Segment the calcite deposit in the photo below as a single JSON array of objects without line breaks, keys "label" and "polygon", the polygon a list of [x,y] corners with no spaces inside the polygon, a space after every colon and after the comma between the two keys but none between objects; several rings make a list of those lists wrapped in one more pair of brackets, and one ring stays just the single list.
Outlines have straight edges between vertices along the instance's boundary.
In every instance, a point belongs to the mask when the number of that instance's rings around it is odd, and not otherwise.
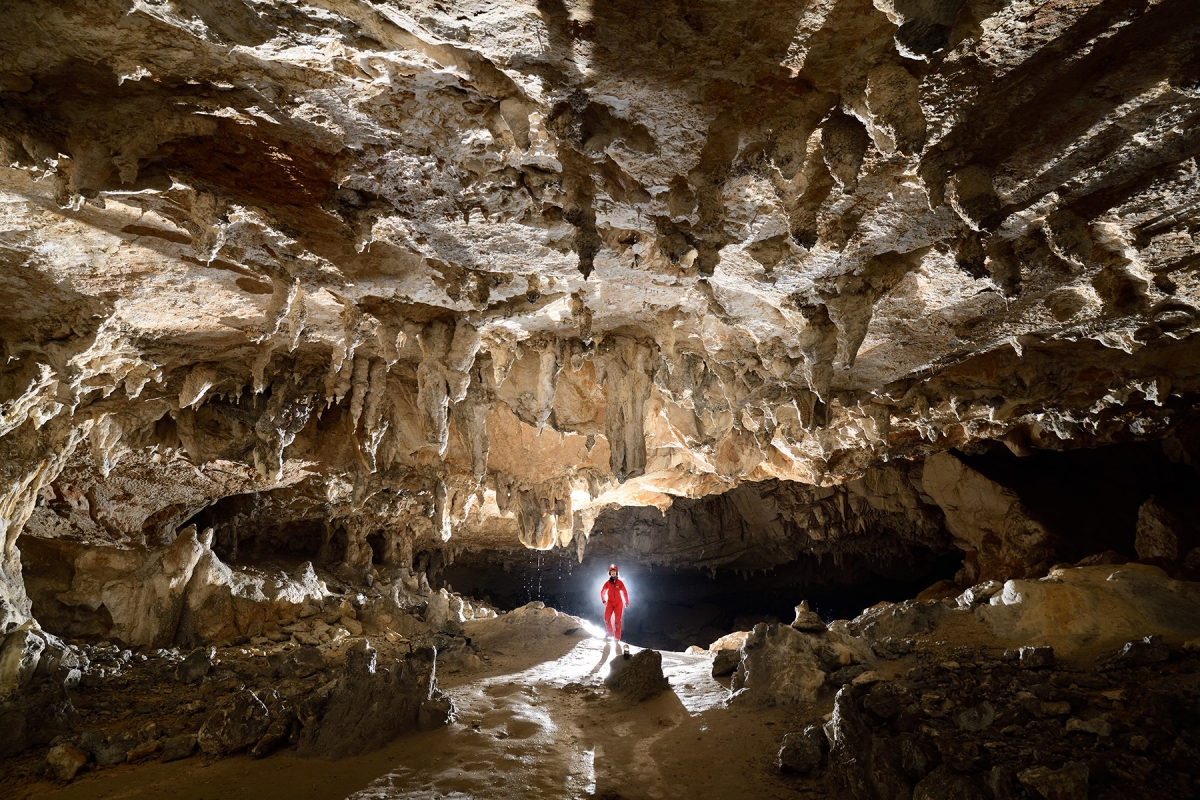
[{"label": "calcite deposit", "polygon": [[[1158,566],[1171,581],[1200,578],[1200,18],[1193,0],[701,0],[697,2],[425,0],[8,0],[0,24],[0,635],[49,635],[157,650],[226,646],[292,625],[349,596],[371,597],[368,636],[433,634],[403,628],[415,603],[435,630],[470,619],[478,607],[439,582],[448,564],[494,570],[533,550],[583,562],[588,552],[712,574],[795,566],[795,575],[925,577],[932,558],[960,559],[953,590],[1041,578],[1055,566],[1109,550]],[[71,774],[76,753],[56,749],[54,769]]]}]

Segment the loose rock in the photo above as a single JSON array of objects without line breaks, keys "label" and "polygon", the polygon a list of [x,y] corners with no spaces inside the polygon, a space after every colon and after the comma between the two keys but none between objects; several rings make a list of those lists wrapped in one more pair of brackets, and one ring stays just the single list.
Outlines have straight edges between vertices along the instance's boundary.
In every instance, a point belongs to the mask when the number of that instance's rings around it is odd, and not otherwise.
[{"label": "loose rock", "polygon": [[610,664],[610,671],[604,682],[607,687],[626,699],[636,703],[652,698],[669,689],[670,685],[662,672],[662,657],[658,651],[647,649],[635,653],[630,659],[616,658]]},{"label": "loose rock", "polygon": [[1051,769],[1047,767],[1035,767],[1021,772],[1018,777],[1022,785],[1032,794],[1045,800],[1087,800],[1088,794],[1089,771],[1086,764],[1079,762],[1070,762],[1060,769]]},{"label": "loose rock", "polygon": [[52,777],[57,780],[67,782],[71,781],[75,776],[87,763],[87,754],[72,744],[63,744],[52,748],[47,755],[47,768]]},{"label": "loose rock", "polygon": [[265,734],[270,722],[268,709],[254,692],[243,688],[224,700],[202,726],[198,735],[199,746],[206,754],[224,756],[252,747]]}]

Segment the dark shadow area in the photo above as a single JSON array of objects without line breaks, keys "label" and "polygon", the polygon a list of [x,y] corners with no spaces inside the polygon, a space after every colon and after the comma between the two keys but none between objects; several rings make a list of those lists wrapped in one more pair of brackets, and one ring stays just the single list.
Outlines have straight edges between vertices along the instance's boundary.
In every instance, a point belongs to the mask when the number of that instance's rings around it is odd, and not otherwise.
[{"label": "dark shadow area", "polygon": [[263,501],[259,494],[253,493],[222,498],[196,513],[181,526],[195,525],[199,532],[210,527],[214,529],[213,549],[219,558],[229,563],[239,563],[277,555],[296,558],[325,560],[326,556],[336,556],[340,548],[341,559],[346,555],[346,535],[342,530],[340,541],[336,531],[327,546],[325,523],[320,519],[304,519],[273,524],[265,524],[255,515]]},{"label": "dark shadow area", "polygon": [[1029,509],[1064,539],[1061,558],[1072,562],[1090,554],[1112,550],[1132,559],[1138,558],[1134,547],[1139,508],[1152,496],[1183,520],[1200,519],[1200,475],[1189,465],[1173,462],[1164,451],[1163,442],[1117,444],[1099,448],[1068,451],[1034,451],[1032,455],[1018,458],[1000,443],[992,443],[983,454],[961,456],[967,464],[993,480],[1015,491]]}]

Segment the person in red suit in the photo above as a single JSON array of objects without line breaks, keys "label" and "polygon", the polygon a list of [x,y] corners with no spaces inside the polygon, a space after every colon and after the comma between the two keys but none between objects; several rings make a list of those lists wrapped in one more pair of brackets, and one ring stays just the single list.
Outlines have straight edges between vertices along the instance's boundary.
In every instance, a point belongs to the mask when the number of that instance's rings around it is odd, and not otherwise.
[{"label": "person in red suit", "polygon": [[603,584],[600,595],[605,607],[604,617],[608,634],[619,642],[621,640],[623,611],[629,606],[629,595],[624,583],[619,579],[617,566],[614,564],[609,567],[608,573],[609,577]]}]

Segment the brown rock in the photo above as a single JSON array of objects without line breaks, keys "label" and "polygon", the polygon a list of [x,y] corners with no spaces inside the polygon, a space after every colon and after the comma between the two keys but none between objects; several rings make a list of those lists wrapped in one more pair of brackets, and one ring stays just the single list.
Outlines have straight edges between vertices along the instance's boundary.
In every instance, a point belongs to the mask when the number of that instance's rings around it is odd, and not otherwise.
[{"label": "brown rock", "polygon": [[1054,535],[1039,521],[1035,519],[1013,491],[998,484],[972,469],[951,453],[938,453],[926,459],[922,478],[924,489],[945,512],[948,530],[978,553],[979,573],[972,582],[1036,575],[1044,571],[1054,560]]},{"label": "brown rock", "polygon": [[71,781],[79,771],[86,765],[88,758],[87,754],[72,744],[63,744],[51,748],[47,756],[47,767],[48,771],[54,779],[67,782]]},{"label": "brown rock", "polygon": [[1086,764],[1079,762],[1070,762],[1058,770],[1047,767],[1036,767],[1028,769],[1018,774],[1018,779],[1028,792],[1044,800],[1086,800],[1088,796],[1089,770]]},{"label": "brown rock", "polygon": [[1135,546],[1139,559],[1145,560],[1160,559],[1174,562],[1178,559],[1180,539],[1187,527],[1185,523],[1158,501],[1154,496],[1145,501],[1139,509],[1137,523]]}]

